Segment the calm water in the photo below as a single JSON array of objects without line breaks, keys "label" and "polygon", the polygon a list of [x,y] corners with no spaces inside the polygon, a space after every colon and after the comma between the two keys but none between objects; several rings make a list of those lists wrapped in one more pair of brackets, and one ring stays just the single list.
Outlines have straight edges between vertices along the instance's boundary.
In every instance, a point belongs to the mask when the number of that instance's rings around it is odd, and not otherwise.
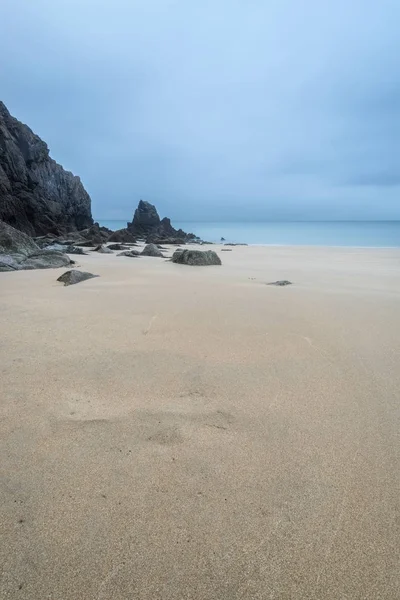
[{"label": "calm water", "polygon": [[[268,245],[305,245],[328,246],[381,247],[400,247],[400,221],[380,221],[376,222],[270,222],[248,223],[227,223],[173,222],[174,228],[181,228],[185,231],[194,233],[202,239],[213,242],[219,242],[222,236],[228,242]],[[99,220],[100,224],[115,230],[126,227],[126,221]]]}]

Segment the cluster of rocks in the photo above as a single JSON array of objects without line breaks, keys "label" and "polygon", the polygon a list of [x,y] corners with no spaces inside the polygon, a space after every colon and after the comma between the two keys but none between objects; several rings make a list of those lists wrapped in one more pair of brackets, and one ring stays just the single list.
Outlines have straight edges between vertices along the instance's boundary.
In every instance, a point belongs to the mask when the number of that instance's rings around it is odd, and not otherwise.
[{"label": "cluster of rocks", "polygon": [[0,271],[13,271],[27,269],[39,269],[65,267],[73,263],[67,254],[53,249],[41,249],[29,235],[15,229],[9,225],[0,221]]},{"label": "cluster of rocks", "polygon": [[[194,235],[173,227],[169,218],[160,219],[156,207],[148,202],[140,200],[132,219],[123,230],[114,231],[93,222],[91,211],[91,201],[79,178],[64,169],[50,157],[47,144],[26,125],[11,116],[4,104],[0,101],[0,271],[15,271],[25,269],[40,269],[65,267],[75,263],[68,255],[84,255],[89,250],[108,255],[119,250],[117,256],[133,258],[141,256],[165,258],[161,244],[181,246],[187,243],[204,243]],[[221,260],[215,252],[178,248],[170,259],[175,263],[189,265],[221,265]],[[67,286],[96,276],[76,270],[69,270],[58,279]],[[134,249],[140,240],[146,244],[142,251]]]},{"label": "cluster of rocks", "polygon": [[[82,232],[70,235],[63,239],[57,238],[53,235],[43,236],[35,239],[5,223],[0,220],[0,271],[13,271],[27,269],[39,269],[64,267],[74,263],[67,254],[87,254],[82,250],[80,237]],[[146,244],[142,251],[132,249],[131,245],[113,244],[107,245],[101,242],[93,247],[94,236],[97,242],[103,233],[102,228],[93,226],[90,229],[92,251],[104,254],[112,254],[114,250],[123,250],[116,255],[118,256],[134,258],[142,256],[165,258],[160,245],[152,243]],[[177,249],[171,259],[174,263],[193,265],[217,265],[222,263],[217,254],[212,251],[203,252],[195,250],[187,250]]]},{"label": "cluster of rocks", "polygon": [[[141,200],[134,214],[132,222],[128,222],[126,228],[114,231],[95,223],[84,229],[71,231],[67,234],[57,235],[51,232],[35,238],[36,243],[42,248],[52,248],[56,246],[66,246],[70,248],[94,248],[101,252],[99,248],[105,245],[111,250],[124,250],[133,245],[137,245],[138,241],[157,245],[162,244],[177,245],[202,242],[194,234],[186,233],[182,230],[173,228],[168,217],[161,220],[154,205]],[[77,250],[70,253],[81,253]]]},{"label": "cluster of rocks", "polygon": [[188,242],[199,241],[197,237],[192,233],[186,233],[181,229],[176,229],[172,226],[169,218],[160,219],[155,206],[141,199],[135,211],[132,222],[127,224],[127,230],[137,236],[144,239],[147,243],[160,244],[180,244]]}]

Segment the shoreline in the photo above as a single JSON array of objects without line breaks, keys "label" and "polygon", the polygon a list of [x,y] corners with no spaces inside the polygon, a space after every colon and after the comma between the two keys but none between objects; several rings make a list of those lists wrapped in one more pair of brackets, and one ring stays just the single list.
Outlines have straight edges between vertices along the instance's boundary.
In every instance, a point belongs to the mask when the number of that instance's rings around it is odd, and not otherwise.
[{"label": "shoreline", "polygon": [[[204,223],[179,221],[174,224],[185,231],[191,231],[202,239],[218,244],[223,236],[228,243],[245,243],[259,245],[274,245],[315,246],[324,247],[328,246],[351,247],[400,247],[400,221],[383,221],[271,221],[250,223],[208,222]],[[103,225],[125,226],[124,222],[101,221]]]}]

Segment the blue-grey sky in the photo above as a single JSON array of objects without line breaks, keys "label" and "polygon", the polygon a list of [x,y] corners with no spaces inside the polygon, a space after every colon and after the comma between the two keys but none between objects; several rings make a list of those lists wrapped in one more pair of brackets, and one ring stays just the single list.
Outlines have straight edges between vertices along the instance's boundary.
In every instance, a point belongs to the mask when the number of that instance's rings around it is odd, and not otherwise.
[{"label": "blue-grey sky", "polygon": [[0,97],[16,117],[25,122],[48,143],[53,158],[80,176],[92,198],[94,217],[129,219],[140,197],[156,204],[161,215],[178,220],[373,219],[400,219],[400,0],[1,0]]}]

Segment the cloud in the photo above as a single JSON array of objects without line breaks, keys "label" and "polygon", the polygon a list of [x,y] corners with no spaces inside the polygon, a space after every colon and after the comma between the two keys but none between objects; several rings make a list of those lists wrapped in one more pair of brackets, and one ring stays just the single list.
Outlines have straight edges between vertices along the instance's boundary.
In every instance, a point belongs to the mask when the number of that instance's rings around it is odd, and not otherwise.
[{"label": "cloud", "polygon": [[6,0],[2,8],[1,57],[7,57],[2,72],[2,98],[12,113],[27,123],[48,142],[53,157],[81,176],[92,197],[95,217],[129,218],[140,197],[156,202],[162,214],[178,219],[241,219],[245,213],[255,219],[300,218],[400,218],[398,157],[400,133],[400,41],[397,30],[400,8],[397,0],[320,1],[274,0],[224,0],[193,3],[182,0],[163,0],[99,2],[95,0]]}]

